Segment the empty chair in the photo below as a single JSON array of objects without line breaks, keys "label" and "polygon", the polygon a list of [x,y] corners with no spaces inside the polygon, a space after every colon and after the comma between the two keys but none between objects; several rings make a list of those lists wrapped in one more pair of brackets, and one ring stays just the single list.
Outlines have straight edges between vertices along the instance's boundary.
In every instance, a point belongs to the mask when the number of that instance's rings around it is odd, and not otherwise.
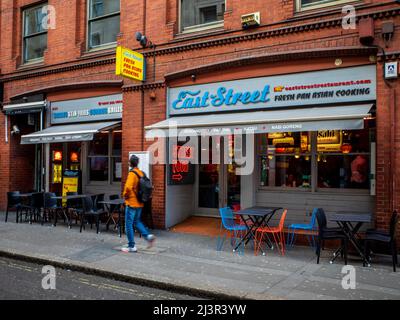
[{"label": "empty chair", "polygon": [[[364,247],[366,259],[370,260],[370,244],[373,242],[384,243],[390,248],[392,256],[393,271],[396,272],[396,266],[398,263],[397,251],[396,240],[396,232],[398,221],[398,215],[397,211],[393,211],[390,222],[389,233],[381,230],[371,229],[373,230],[367,230],[365,238],[365,247]],[[365,267],[365,262],[364,265]]]},{"label": "empty chair", "polygon": [[44,195],[44,210],[43,208],[44,213],[44,217],[48,216],[47,217],[49,221],[51,220],[51,216],[53,216],[54,220],[54,221],[53,225],[56,226],[58,218],[58,213],[60,212],[64,214],[64,222],[66,217],[65,216],[64,209],[63,207],[58,205],[58,203],[57,199],[52,198],[56,196],[56,194],[51,192],[46,192]]},{"label": "empty chair", "polygon": [[284,228],[284,224],[286,217],[287,213],[287,209],[285,209],[282,214],[279,224],[277,227],[268,227],[270,226],[261,227],[257,228],[255,234],[255,243],[254,248],[255,254],[256,256],[261,248],[262,243],[264,239],[264,235],[268,234],[272,234],[275,242],[282,256],[283,255],[285,254],[285,245]]},{"label": "empty chair", "polygon": [[317,246],[316,252],[317,256],[317,264],[319,264],[321,248],[323,241],[327,240],[331,240],[340,239],[342,244],[342,255],[344,255],[344,261],[347,266],[347,256],[348,242],[346,236],[340,228],[327,228],[327,221],[325,213],[322,208],[317,208],[316,216],[319,228]]},{"label": "empty chair", "polygon": [[44,207],[44,193],[40,192],[34,192],[30,198],[30,203],[27,207],[29,211],[30,218],[28,223],[32,224],[32,222],[36,222],[39,217],[41,223],[43,224],[42,208]]},{"label": "empty chair", "polygon": [[[96,210],[93,203],[92,199],[89,195],[83,199],[83,208],[81,209],[77,209],[77,214],[79,215],[81,224],[80,227],[80,233],[85,228],[84,225],[85,221],[87,217],[94,218],[96,225],[96,233],[99,233],[100,220],[100,216],[105,213],[103,210]],[[92,228],[92,223],[91,226]]]},{"label": "empty chair", "polygon": [[292,224],[288,226],[288,230],[287,245],[289,246],[293,246],[296,237],[298,232],[302,232],[306,235],[309,242],[312,247],[315,247],[315,241],[313,231],[316,231],[316,214],[318,209],[314,207],[312,214],[311,220],[309,224]]},{"label": "empty chair", "polygon": [[[77,219],[79,215],[77,211],[82,209],[82,199],[78,198],[80,199],[68,199],[66,202],[67,211],[69,215],[69,227],[71,228],[73,216],[75,216],[75,224],[77,224]],[[78,192],[68,192],[67,191],[66,196],[71,196],[78,195]]]},{"label": "empty chair", "polygon": [[[108,231],[111,220],[112,221],[114,225],[115,230],[116,229],[118,224],[114,217],[114,213],[119,213],[120,209],[120,206],[118,205],[111,205],[113,204],[109,205],[108,220],[107,218],[106,227]],[[112,194],[114,195],[109,195],[109,200],[113,200],[120,199],[120,195],[116,194]]]},{"label": "empty chair", "polygon": [[236,224],[234,214],[231,208],[227,207],[224,208],[220,208],[219,210],[221,218],[220,235],[218,239],[217,246],[217,250],[220,250],[222,247],[227,235],[227,231],[230,234],[231,244],[235,249],[238,241],[242,242],[243,234],[247,229],[245,225]]},{"label": "empty chair", "polygon": [[8,220],[8,214],[10,209],[15,209],[16,211],[16,221],[18,224],[19,213],[22,207],[21,205],[21,201],[20,192],[18,191],[13,191],[11,192],[7,192],[7,205],[5,221],[6,223]]},{"label": "empty chair", "polygon": [[98,203],[104,201],[105,195],[106,194],[98,194],[95,196],[94,207],[97,209],[95,210],[99,210],[104,211],[104,204],[102,203]]}]

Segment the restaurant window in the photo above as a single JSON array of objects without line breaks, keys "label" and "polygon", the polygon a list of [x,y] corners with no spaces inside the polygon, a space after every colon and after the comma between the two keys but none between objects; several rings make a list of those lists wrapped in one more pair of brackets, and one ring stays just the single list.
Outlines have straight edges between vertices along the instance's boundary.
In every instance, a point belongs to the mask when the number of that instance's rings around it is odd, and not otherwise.
[{"label": "restaurant window", "polygon": [[[314,132],[262,134],[258,136],[258,147],[260,167],[260,187],[275,187],[292,188],[321,191],[329,189],[361,189],[369,190],[370,184],[371,143],[375,142],[375,122],[372,118],[364,121],[364,129],[358,130],[325,130]],[[312,174],[316,175],[313,180]],[[312,185],[315,180],[315,186]]]},{"label": "restaurant window", "polygon": [[120,0],[89,0],[88,30],[89,38],[88,45],[90,49],[109,44],[114,44],[117,40],[117,36],[120,31]]},{"label": "restaurant window", "polygon": [[89,176],[88,178],[90,182],[103,182],[109,183],[121,181],[121,168],[122,170],[121,161],[122,135],[120,129],[108,132],[102,132],[95,135],[94,139],[90,142],[89,147],[88,160]]},{"label": "restaurant window", "polygon": [[323,189],[331,188],[346,189],[369,189],[370,185],[370,143],[375,141],[374,121],[365,121],[366,125],[364,129],[360,130],[329,130],[318,133],[317,142],[317,157],[318,179],[317,187]]},{"label": "restaurant window", "polygon": [[354,2],[354,0],[296,0],[296,7],[297,11],[304,11],[312,9],[316,9],[330,6],[342,4],[348,2]]},{"label": "restaurant window", "polygon": [[285,133],[273,133],[260,135],[259,151],[261,156],[261,186],[291,188],[310,188],[311,178],[311,155],[310,151],[304,143],[304,141],[309,141],[310,134],[306,132],[300,132],[292,133],[289,132]]},{"label": "restaurant window", "polygon": [[223,22],[225,9],[225,0],[181,0],[181,15],[181,31],[193,31],[221,26]]},{"label": "restaurant window", "polygon": [[47,4],[40,4],[42,5],[29,8],[23,11],[23,62],[29,62],[43,59],[44,52],[47,48],[47,33],[46,24],[47,10],[46,8]]}]

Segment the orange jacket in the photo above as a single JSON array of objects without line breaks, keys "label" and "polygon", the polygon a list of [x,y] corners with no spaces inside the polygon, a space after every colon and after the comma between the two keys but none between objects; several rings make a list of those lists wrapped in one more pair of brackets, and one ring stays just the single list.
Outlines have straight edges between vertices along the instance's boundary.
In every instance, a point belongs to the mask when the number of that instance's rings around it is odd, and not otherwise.
[{"label": "orange jacket", "polygon": [[[139,190],[139,179],[135,173],[130,171],[127,178],[122,196],[125,200],[125,204],[128,206],[137,208],[144,207],[144,204],[138,201],[137,194]],[[138,176],[144,176],[144,175],[137,167],[133,170],[140,175]]]}]

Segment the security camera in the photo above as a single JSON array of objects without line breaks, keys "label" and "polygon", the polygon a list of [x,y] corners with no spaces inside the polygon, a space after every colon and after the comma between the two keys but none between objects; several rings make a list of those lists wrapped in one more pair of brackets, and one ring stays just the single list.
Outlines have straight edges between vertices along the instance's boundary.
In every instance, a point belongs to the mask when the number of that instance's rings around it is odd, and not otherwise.
[{"label": "security camera", "polygon": [[137,41],[140,43],[142,47],[146,47],[148,43],[147,37],[141,33],[140,32],[136,32],[135,36]]},{"label": "security camera", "polygon": [[18,135],[20,134],[20,130],[16,124],[15,126],[14,124],[13,129],[11,132],[12,135]]}]

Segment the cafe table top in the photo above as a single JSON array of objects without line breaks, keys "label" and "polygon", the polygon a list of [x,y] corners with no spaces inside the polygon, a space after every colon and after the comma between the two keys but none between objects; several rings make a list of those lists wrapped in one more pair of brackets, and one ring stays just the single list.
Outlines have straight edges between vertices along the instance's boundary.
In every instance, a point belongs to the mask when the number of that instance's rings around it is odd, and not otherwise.
[{"label": "cafe table top", "polygon": [[29,197],[33,195],[33,193],[21,193],[19,194],[18,195],[18,196],[23,197]]},{"label": "cafe table top", "polygon": [[125,203],[125,200],[123,199],[115,199],[111,200],[105,200],[97,202],[100,204],[117,205],[120,205]]},{"label": "cafe table top", "polygon": [[50,198],[60,200],[62,199],[69,200],[75,199],[79,199],[86,198],[88,196],[92,196],[90,195],[67,195],[65,196],[54,196]]},{"label": "cafe table top", "polygon": [[335,214],[330,215],[329,219],[330,221],[343,222],[353,222],[364,223],[368,223],[372,221],[372,213],[367,212],[363,213],[350,212],[340,211],[342,212],[338,212]]},{"label": "cafe table top", "polygon": [[240,210],[236,212],[234,212],[234,214],[239,215],[244,215],[259,216],[263,216],[267,215],[272,214],[281,209],[283,208],[279,207],[270,207],[254,206],[256,207],[252,207],[245,209]]}]

